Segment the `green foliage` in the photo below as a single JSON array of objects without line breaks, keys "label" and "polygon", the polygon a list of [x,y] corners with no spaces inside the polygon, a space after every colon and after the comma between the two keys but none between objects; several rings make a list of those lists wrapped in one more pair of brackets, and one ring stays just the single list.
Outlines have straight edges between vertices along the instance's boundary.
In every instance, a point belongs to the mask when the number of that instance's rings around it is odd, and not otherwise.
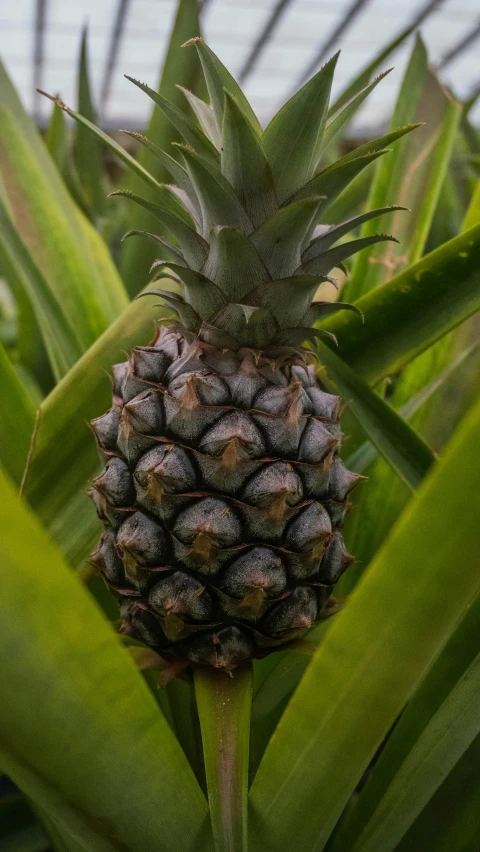
[{"label": "green foliage", "polygon": [[[0,398],[0,497],[2,507],[0,629],[0,767],[23,792],[0,800],[0,847],[8,852],[183,852],[290,852],[299,848],[308,852],[478,852],[480,763],[478,644],[480,538],[476,506],[480,438],[478,316],[480,305],[480,187],[476,165],[480,144],[464,108],[430,71],[424,43],[417,37],[387,133],[330,160],[365,97],[382,80],[371,76],[411,31],[402,32],[329,104],[334,58],[285,105],[263,132],[244,95],[219,60],[199,38],[199,12],[196,0],[180,0],[158,92],[136,83],[154,102],[146,137],[131,133],[137,148],[128,150],[95,126],[85,33],[81,43],[76,111],[56,100],[44,140],[25,113],[4,71],[0,69]],[[359,561],[343,576],[332,617],[314,627],[306,639],[254,663],[229,675],[199,668],[193,674],[115,632],[116,604],[85,564],[99,525],[86,491],[100,464],[87,422],[108,407],[110,367],[135,345],[149,344],[157,316],[150,299],[127,300],[147,286],[151,262],[158,259],[153,273],[166,304],[196,331],[211,314],[230,339],[240,334],[253,347],[274,331],[316,350],[320,380],[344,399],[345,458],[369,478],[355,493],[346,542]],[[309,302],[334,265],[342,271],[350,265],[337,302],[322,288],[310,309]],[[104,168],[107,156],[119,159],[126,168],[121,190]],[[146,240],[120,240],[123,224]],[[395,239],[376,233],[379,215]],[[106,199],[106,190],[134,201]],[[180,279],[185,283],[185,304],[177,293]],[[65,122],[64,111],[76,120],[73,132]]]}]

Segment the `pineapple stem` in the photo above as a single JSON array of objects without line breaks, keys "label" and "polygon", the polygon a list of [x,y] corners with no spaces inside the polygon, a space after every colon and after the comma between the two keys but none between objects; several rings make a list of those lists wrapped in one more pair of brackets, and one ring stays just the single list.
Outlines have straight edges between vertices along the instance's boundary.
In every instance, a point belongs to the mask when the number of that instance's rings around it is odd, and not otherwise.
[{"label": "pineapple stem", "polygon": [[211,821],[216,852],[247,852],[247,810],[249,746],[253,675],[251,663],[234,670],[231,676],[224,671],[200,667],[195,670],[195,689],[201,727]]}]

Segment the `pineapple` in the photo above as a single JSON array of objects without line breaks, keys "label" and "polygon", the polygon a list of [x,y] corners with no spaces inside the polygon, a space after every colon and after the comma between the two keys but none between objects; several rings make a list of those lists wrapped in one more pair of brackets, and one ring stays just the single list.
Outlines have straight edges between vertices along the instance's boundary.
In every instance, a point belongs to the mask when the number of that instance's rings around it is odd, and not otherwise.
[{"label": "pineapple", "polygon": [[151,96],[184,137],[176,158],[138,137],[168,167],[176,186],[158,186],[158,203],[129,196],[156,216],[173,240],[145,233],[157,243],[162,256],[154,265],[156,278],[172,277],[182,292],[155,290],[176,319],[163,320],[151,345],[134,349],[127,362],[113,366],[113,403],[109,412],[91,422],[100,449],[107,461],[91,492],[105,530],[91,559],[121,603],[122,629],[164,655],[229,671],[247,659],[263,656],[303,636],[313,623],[333,611],[332,589],[352,558],[346,551],[341,531],[350,492],[360,478],[346,469],[340,457],[340,399],[322,390],[316,378],[314,353],[302,344],[326,333],[313,325],[334,310],[355,308],[348,304],[312,301],[331,269],[362,247],[386,236],[333,245],[362,221],[395,208],[374,211],[336,226],[319,225],[328,205],[360,170],[381,153],[373,142],[320,171],[318,164],[335,122],[327,123],[328,102],[336,56],[279,111],[264,132],[235,80],[201,39],[193,39],[205,74],[211,106],[184,91],[198,124],[142,83],[132,81]]}]

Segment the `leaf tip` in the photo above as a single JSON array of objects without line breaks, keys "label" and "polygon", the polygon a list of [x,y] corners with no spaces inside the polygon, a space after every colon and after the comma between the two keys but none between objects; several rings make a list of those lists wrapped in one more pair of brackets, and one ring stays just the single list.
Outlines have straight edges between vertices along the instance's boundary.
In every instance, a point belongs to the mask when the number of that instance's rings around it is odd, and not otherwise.
[{"label": "leaf tip", "polygon": [[180,46],[182,47],[186,47],[198,44],[199,43],[203,43],[204,41],[202,37],[198,36],[189,39]]}]

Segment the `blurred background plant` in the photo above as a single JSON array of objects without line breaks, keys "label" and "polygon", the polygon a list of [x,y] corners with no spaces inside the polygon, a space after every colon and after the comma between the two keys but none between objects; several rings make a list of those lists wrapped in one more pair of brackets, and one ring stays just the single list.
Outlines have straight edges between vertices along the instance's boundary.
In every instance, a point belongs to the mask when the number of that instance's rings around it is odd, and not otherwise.
[{"label": "blurred background plant", "polygon": [[[118,92],[109,116],[105,109],[115,76],[121,71],[142,74],[142,62],[119,50],[128,14],[135,18],[135,3],[119,2],[99,96],[103,130],[94,133],[88,125],[97,121],[87,29],[75,35],[79,42],[74,121],[58,106],[36,96],[29,116],[5,69],[0,66],[0,461],[70,565],[83,578],[111,621],[117,618],[116,604],[85,562],[98,533],[98,522],[84,491],[98,464],[93,440],[83,423],[106,408],[109,389],[103,373],[134,344],[147,343],[153,329],[151,305],[129,301],[148,283],[150,266],[159,253],[156,244],[122,237],[127,229],[161,232],[150,211],[107,196],[118,187],[155,194],[145,184],[145,169],[159,184],[171,178],[152,145],[164,150],[180,138],[159,109],[142,116]],[[251,84],[252,101],[264,123],[275,110],[277,99],[311,74],[340,46],[349,60],[330,112],[328,163],[355,149],[357,156],[376,149],[364,140],[380,135],[382,147],[398,138],[397,128],[424,121],[414,133],[399,137],[390,154],[365,171],[330,205],[329,219],[336,223],[373,208],[405,204],[411,213],[391,216],[389,229],[401,243],[380,243],[343,268],[341,300],[367,299],[382,284],[411,287],[414,266],[437,250],[443,253],[438,279],[455,278],[455,264],[469,253],[461,235],[480,224],[480,138],[476,125],[480,72],[478,60],[454,92],[443,84],[447,73],[471,59],[480,28],[471,15],[455,42],[439,50],[435,40],[442,3],[430,2],[414,10],[387,42],[382,32],[376,50],[362,62],[349,54],[356,45],[354,22],[368,24],[369,4],[360,0],[338,11],[307,63],[302,52],[306,25],[318,11],[284,1],[243,8],[243,17],[253,16],[248,37],[232,25],[224,51],[227,66]],[[443,308],[418,301],[407,355],[394,355],[378,371],[361,354],[361,339],[348,348],[350,317],[331,323],[340,340],[339,353],[419,434],[440,455],[480,391],[478,290],[459,281]],[[344,396],[345,461],[350,468],[369,477],[369,486],[358,490],[346,528],[347,545],[358,560],[339,584],[345,599],[388,541],[390,532],[427,471],[399,445],[372,401],[323,349],[326,383]],[[354,849],[369,819],[375,821],[374,793],[379,784],[400,784],[404,742],[418,742],[415,727],[423,712],[425,725],[460,682],[477,649],[472,616],[443,638],[449,642],[412,698],[417,716],[407,708],[365,787],[357,785],[327,846],[335,852]],[[422,805],[401,816],[387,846],[388,820],[372,845],[358,845],[358,850],[427,848],[477,852],[480,822],[477,804],[480,738],[477,731],[449,766],[445,780],[424,784]],[[180,0],[165,48],[158,92],[182,108],[187,96],[193,118],[201,108],[196,97],[205,96],[196,53],[179,46],[204,28],[214,31],[219,2]],[[309,655],[293,649],[256,663],[251,752],[252,778],[281,716],[309,663]],[[5,778],[0,808],[0,849],[4,852],[65,849],[52,827],[48,841],[43,827],[50,824]],[[150,672],[144,675],[200,781],[204,771],[195,740],[198,723],[191,684],[176,679],[159,692]],[[287,37],[297,5],[306,13],[292,28],[299,50],[279,70],[283,88],[265,98],[262,62],[271,46],[270,62],[284,62],[280,37]],[[41,87],[42,74],[48,2],[37,3],[34,67]],[[431,66],[422,35],[429,27],[438,68]],[[384,82],[377,79],[400,55],[400,66]],[[362,112],[364,98],[378,84],[369,113]],[[116,116],[126,118],[127,134],[111,128]],[[376,232],[369,220],[356,230],[361,238]],[[455,831],[462,831],[462,845],[445,845]],[[318,643],[329,625],[314,629],[311,642]],[[3,758],[0,734],[0,765],[8,772],[9,756]],[[259,71],[258,100],[255,104],[255,71]],[[87,843],[69,849],[97,849]]]}]

